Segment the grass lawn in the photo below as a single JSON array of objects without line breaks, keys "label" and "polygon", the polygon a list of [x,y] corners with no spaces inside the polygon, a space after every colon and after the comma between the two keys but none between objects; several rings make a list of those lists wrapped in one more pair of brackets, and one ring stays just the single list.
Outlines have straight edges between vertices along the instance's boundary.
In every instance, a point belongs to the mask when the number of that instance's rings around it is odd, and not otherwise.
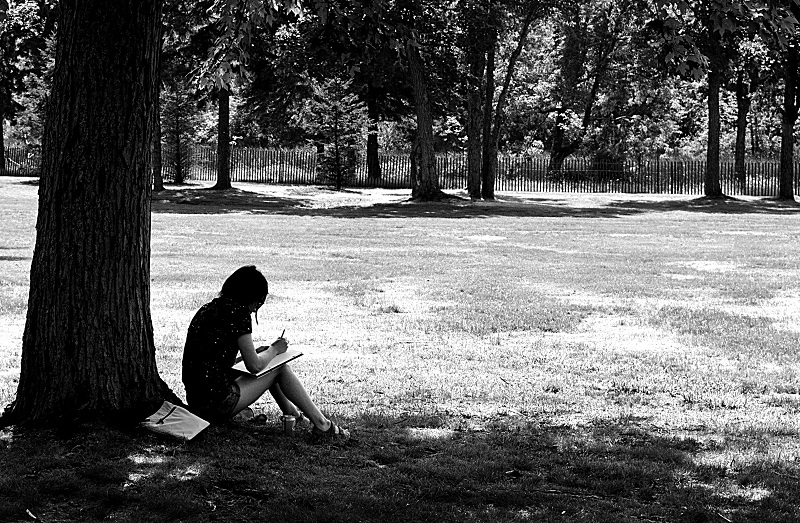
[{"label": "grass lawn", "polygon": [[[235,192],[219,194],[197,185],[177,187],[153,197],[152,306],[159,370],[181,396],[180,361],[186,328],[195,310],[215,295],[225,277],[240,265],[256,263],[270,279],[270,295],[253,330],[256,341],[271,341],[281,332],[306,355],[293,365],[324,412],[349,427],[356,438],[345,447],[312,445],[303,434],[283,437],[272,401],[257,402],[255,410],[268,416],[267,424],[244,421],[209,429],[190,444],[141,431],[123,432],[92,425],[57,431],[0,431],[0,521],[260,521],[281,518],[305,521],[787,522],[800,521],[800,206],[750,198],[712,203],[674,196],[501,193],[497,202],[407,203],[408,191],[364,190],[337,193],[321,188],[238,184]],[[37,187],[28,179],[0,178],[0,405],[12,401],[16,390],[35,227]]]}]

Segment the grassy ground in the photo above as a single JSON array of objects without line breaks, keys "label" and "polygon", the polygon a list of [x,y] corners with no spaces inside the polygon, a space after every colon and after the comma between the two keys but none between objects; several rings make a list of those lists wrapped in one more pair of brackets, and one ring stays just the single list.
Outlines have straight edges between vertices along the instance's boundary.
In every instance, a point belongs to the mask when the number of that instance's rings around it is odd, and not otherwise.
[{"label": "grassy ground", "polygon": [[[0,521],[216,521],[291,518],[302,521],[533,521],[780,522],[800,520],[800,366],[797,356],[800,339],[800,207],[755,198],[712,203],[679,197],[638,195],[502,194],[497,203],[410,204],[404,191],[333,192],[312,187],[266,187],[238,184],[239,191],[222,194],[187,185],[156,196],[153,207],[152,304],[159,370],[181,396],[180,359],[185,330],[194,311],[215,294],[227,274],[242,264],[255,263],[269,276],[271,292],[253,337],[269,342],[284,329],[291,344],[307,353],[294,367],[324,411],[351,428],[356,440],[343,448],[313,445],[301,434],[289,439],[281,435],[275,407],[267,400],[254,408],[268,415],[268,423],[238,422],[211,428],[191,443],[178,443],[143,431],[123,432],[87,425],[56,432],[0,431]],[[0,179],[0,401],[7,404],[15,394],[35,227],[36,187],[23,179]]]}]

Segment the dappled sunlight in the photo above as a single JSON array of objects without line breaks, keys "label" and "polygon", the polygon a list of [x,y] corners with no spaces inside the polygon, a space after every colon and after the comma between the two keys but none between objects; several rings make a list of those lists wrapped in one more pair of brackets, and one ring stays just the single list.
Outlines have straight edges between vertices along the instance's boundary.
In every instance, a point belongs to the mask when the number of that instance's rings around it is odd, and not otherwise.
[{"label": "dappled sunlight", "polygon": [[136,453],[128,456],[128,460],[136,466],[134,470],[129,472],[127,481],[123,485],[123,489],[128,488],[141,481],[146,480],[158,472],[161,465],[165,464],[169,459],[163,455],[151,453],[144,454]]},{"label": "dappled sunlight", "polygon": [[454,431],[450,429],[440,428],[424,428],[426,427],[418,428],[411,427],[406,429],[406,434],[411,441],[443,440],[452,437]]},{"label": "dappled sunlight", "polygon": [[184,466],[173,471],[171,475],[173,477],[180,481],[187,481],[192,480],[204,473],[207,468],[207,464],[201,463],[194,463]]}]

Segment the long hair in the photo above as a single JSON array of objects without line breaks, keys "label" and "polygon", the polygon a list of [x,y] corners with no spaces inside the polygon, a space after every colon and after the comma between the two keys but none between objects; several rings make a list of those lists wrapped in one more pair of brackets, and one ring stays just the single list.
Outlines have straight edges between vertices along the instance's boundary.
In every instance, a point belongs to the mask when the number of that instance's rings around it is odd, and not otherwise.
[{"label": "long hair", "polygon": [[261,272],[253,265],[249,265],[241,267],[232,273],[226,280],[223,285],[219,295],[241,304],[245,305],[261,301],[269,294],[268,287],[268,282]]}]

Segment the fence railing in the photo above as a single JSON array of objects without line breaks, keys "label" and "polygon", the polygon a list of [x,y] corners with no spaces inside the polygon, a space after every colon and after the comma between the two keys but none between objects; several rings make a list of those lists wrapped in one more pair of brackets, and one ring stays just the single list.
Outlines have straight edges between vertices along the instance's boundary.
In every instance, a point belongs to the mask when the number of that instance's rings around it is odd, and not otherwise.
[{"label": "fence railing", "polygon": [[[549,158],[543,157],[501,155],[498,160],[495,189],[501,191],[546,192],[597,192],[703,194],[705,162],[661,159],[607,163],[581,158],[567,158],[558,171],[549,170]],[[231,181],[279,184],[318,184],[316,149],[264,149],[235,147],[231,153]],[[736,175],[733,162],[721,162],[720,176],[723,192],[730,195],[772,196],[778,193],[779,165],[777,161],[746,161],[744,178]],[[381,177],[368,177],[365,159],[361,159],[350,187],[410,188],[410,157],[406,154],[379,154]],[[184,155],[184,179],[216,181],[216,151],[215,147],[193,146]],[[467,187],[467,161],[465,153],[437,155],[437,163],[440,185],[445,189],[462,189]],[[37,152],[18,148],[6,148],[7,175],[38,175],[40,157]],[[176,172],[168,151],[164,150],[161,174],[166,182],[174,181]],[[794,163],[795,188],[800,190],[800,161]]]},{"label": "fence railing", "polygon": [[7,147],[5,150],[5,161],[6,163],[4,172],[0,173],[9,176],[38,176],[41,160],[39,149],[14,147]]}]

